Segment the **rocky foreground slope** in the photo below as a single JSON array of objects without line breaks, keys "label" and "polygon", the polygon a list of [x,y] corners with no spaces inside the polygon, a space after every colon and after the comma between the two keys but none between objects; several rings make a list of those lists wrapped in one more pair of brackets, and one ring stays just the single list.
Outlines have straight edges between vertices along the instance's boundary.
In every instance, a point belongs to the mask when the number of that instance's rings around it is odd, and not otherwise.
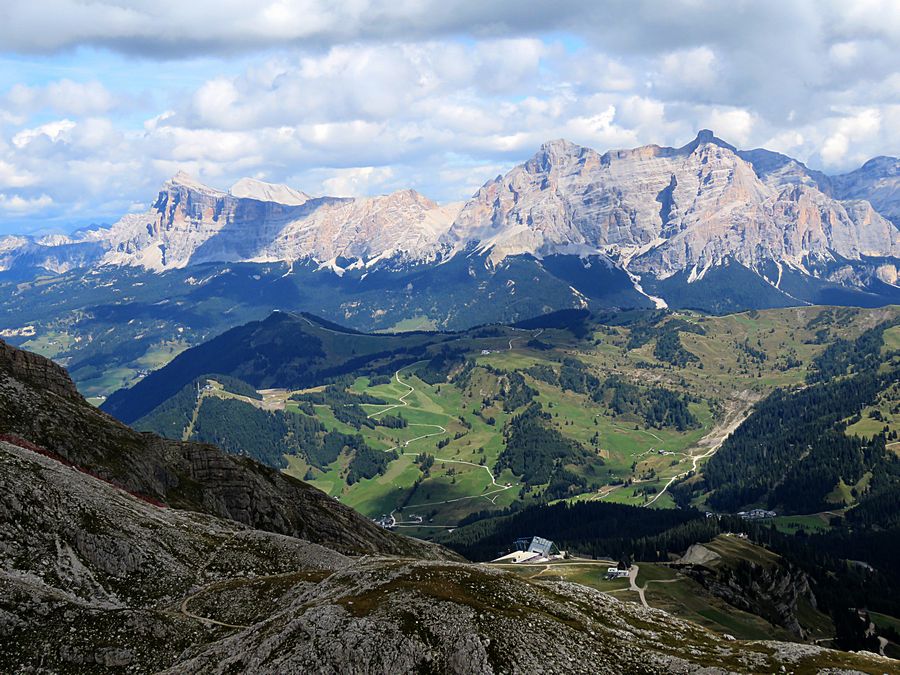
[{"label": "rocky foreground slope", "polygon": [[[718,637],[695,625],[574,584],[530,581],[484,566],[453,561],[440,549],[371,530],[364,520],[299,482],[286,482],[250,463],[229,464],[214,447],[169,443],[129,431],[80,401],[64,371],[42,358],[2,345],[0,368],[0,672],[330,673],[495,672],[600,673],[776,672],[783,666],[792,672],[817,672],[835,668],[870,673],[888,672],[893,663],[874,656],[846,654],[810,646],[768,642],[742,643]],[[204,471],[213,457],[225,473]]]},{"label": "rocky foreground slope", "polygon": [[888,672],[889,660],[785,643],[741,643],[720,638],[695,625],[571,583],[535,583],[480,565],[379,556],[349,557],[307,541],[257,530],[205,514],[156,506],[53,459],[10,442],[0,441],[0,668],[6,672],[73,672],[262,673],[323,672],[329,673],[494,672],[601,673],[775,672],[783,665],[798,673],[840,667],[871,673]]},{"label": "rocky foreground slope", "polygon": [[130,492],[170,506],[198,511],[229,519],[262,530],[311,540],[347,553],[380,553],[445,557],[445,552],[419,541],[386,532],[313,487],[243,457],[229,455],[211,445],[166,440],[151,434],[138,433],[85,402],[64,370],[50,360],[10,346],[0,340],[0,433],[26,439],[56,456]]}]

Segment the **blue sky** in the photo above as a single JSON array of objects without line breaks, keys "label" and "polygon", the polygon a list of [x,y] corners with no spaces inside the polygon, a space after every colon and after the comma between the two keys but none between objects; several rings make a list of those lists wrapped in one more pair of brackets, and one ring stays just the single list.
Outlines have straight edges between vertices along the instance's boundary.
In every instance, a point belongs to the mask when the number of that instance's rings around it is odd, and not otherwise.
[{"label": "blue sky", "polygon": [[6,0],[0,8],[0,234],[57,232],[94,222],[112,222],[126,212],[147,209],[161,183],[181,168],[215,187],[226,188],[243,175],[286,184],[313,194],[361,195],[412,187],[441,202],[464,199],[489,178],[528,158],[544,140],[562,137],[602,150],[652,143],[680,146],[705,127],[739,147],[766,147],[786,153],[833,174],[852,169],[874,155],[900,153],[900,3],[885,0],[831,1],[605,0],[391,2],[366,0],[338,3],[309,0],[193,0],[95,0]]}]

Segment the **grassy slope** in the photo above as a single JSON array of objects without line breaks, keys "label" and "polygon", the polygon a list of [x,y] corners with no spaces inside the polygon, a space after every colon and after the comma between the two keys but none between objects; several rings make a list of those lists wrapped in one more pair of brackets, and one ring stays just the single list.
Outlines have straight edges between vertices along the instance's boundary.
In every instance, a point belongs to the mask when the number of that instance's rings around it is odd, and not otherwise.
[{"label": "grassy slope", "polygon": [[[793,640],[791,634],[755,615],[739,610],[707,592],[700,584],[665,565],[641,562],[636,584],[646,588],[645,597],[651,607],[664,610],[681,618],[687,619],[719,633],[728,633],[739,639],[757,640],[770,639]],[[638,602],[638,594],[629,589],[629,579],[605,580],[604,575],[608,566],[615,565],[613,561],[560,561],[555,563],[532,565],[497,565],[529,579],[546,581],[559,580],[575,582],[612,594],[620,600]]]},{"label": "grassy slope", "polygon": [[[576,356],[600,377],[615,373],[630,381],[658,385],[701,398],[690,406],[701,426],[687,430],[645,428],[641,419],[628,415],[615,415],[603,404],[525,376],[558,431],[590,448],[593,434],[599,433],[599,453],[605,463],[605,474],[586,478],[603,483],[634,479],[632,486],[608,486],[576,497],[640,505],[648,501],[639,488],[662,488],[673,477],[691,469],[690,455],[702,453],[694,446],[722,420],[723,412],[743,408],[776,387],[802,384],[810,362],[833,338],[852,338],[897,310],[854,310],[811,307],[749,312],[717,318],[684,312],[672,318],[702,327],[704,335],[681,332],[682,344],[701,360],[680,368],[660,361],[654,357],[655,339],[636,349],[627,349],[630,328],[622,326],[601,326],[585,339],[577,339],[567,330],[541,330],[540,341],[553,347],[549,351],[528,348],[528,338],[538,333],[499,328],[498,336],[478,337],[471,333],[443,337],[472,356],[479,365],[506,371],[521,370],[536,364],[555,364],[563,355]],[[414,375],[416,366],[406,366],[390,383],[371,387],[367,377],[357,377],[351,388],[358,393],[366,392],[398,405],[402,396],[407,404],[386,412],[403,415],[411,424],[405,429],[360,429],[368,444],[379,451],[397,447],[400,456],[383,475],[347,486],[342,476],[349,460],[343,456],[325,471],[311,470],[313,484],[372,518],[408,505],[395,514],[407,533],[423,535],[454,525],[470,513],[507,506],[519,498],[519,481],[507,472],[495,478],[501,487],[514,486],[499,492],[485,466],[492,470],[503,447],[500,431],[510,416],[497,401],[481,411],[482,399],[499,393],[498,375],[477,367],[465,389],[447,382],[429,386]],[[396,338],[345,334],[316,329],[329,354],[342,355],[379,351]],[[357,430],[337,421],[328,406],[318,406],[315,411],[327,428],[354,434]],[[413,460],[422,451],[436,456],[429,476],[424,476]],[[310,469],[301,459],[289,457],[289,473],[302,479]],[[741,345],[746,344],[769,355],[765,360],[754,360]],[[653,502],[653,507],[672,507],[671,498],[667,494]],[[825,518],[815,518],[804,524],[807,528],[828,526]],[[423,334],[402,338],[417,343],[436,339]],[[451,443],[438,451],[436,443],[449,438]],[[889,338],[900,342],[900,333],[889,332]],[[371,414],[387,406],[367,406]],[[497,421],[493,427],[484,421],[491,416]],[[799,522],[783,523],[781,527],[797,527]],[[461,415],[472,429],[468,429],[458,420]],[[566,467],[578,474],[580,467]]]},{"label": "grassy slope", "polygon": [[[626,350],[628,328],[619,327],[597,333],[585,341],[575,340],[566,330],[543,330],[540,340],[556,347],[551,352],[528,349],[526,340],[514,341],[512,351],[508,347],[508,335],[471,341],[477,363],[503,370],[521,370],[539,363],[551,364],[561,353],[577,356],[599,374],[617,373],[633,381],[651,381],[676,390],[699,393],[705,400],[690,406],[702,426],[682,433],[671,429],[645,429],[641,421],[627,415],[615,417],[606,407],[583,396],[525,377],[539,393],[538,399],[553,416],[552,423],[561,433],[588,446],[595,431],[600,433],[600,452],[609,473],[604,480],[622,479],[655,471],[660,480],[649,484],[662,487],[669,478],[687,469],[690,450],[717,423],[710,400],[720,403],[741,396],[758,397],[776,387],[802,383],[808,362],[824,348],[816,342],[816,330],[828,329],[828,338],[852,337],[881,319],[886,311],[854,313],[853,320],[843,325],[821,321],[812,327],[806,326],[820,315],[822,308],[799,308],[717,317],[684,314],[679,318],[703,326],[706,335],[681,334],[684,345],[701,358],[702,368],[694,364],[680,369],[660,362],[653,357],[653,341],[636,350]],[[409,512],[431,517],[434,525],[450,526],[469,513],[514,501],[516,489],[485,498],[479,496],[490,484],[488,474],[479,468],[448,464],[441,470],[440,458],[478,462],[482,456],[475,450],[484,446],[485,464],[491,468],[503,446],[498,431],[509,416],[496,405],[484,410],[484,417],[494,416],[498,423],[492,428],[472,413],[483,397],[497,393],[496,376],[477,369],[466,391],[449,384],[427,385],[406,370],[402,378],[417,390],[406,399],[410,406],[399,410],[412,422],[444,425],[451,435],[464,430],[455,419],[461,412],[473,428],[465,436],[438,452],[434,445],[440,437],[418,440],[402,450],[415,453],[427,451],[439,458],[429,477],[424,479],[409,503],[417,506]],[[346,488],[331,471],[313,482],[372,516],[388,513],[407,496],[411,483],[421,475],[409,456],[402,456],[385,475]],[[647,499],[634,491],[638,486],[618,488],[607,494],[590,493],[579,497],[639,505]],[[393,400],[409,390],[396,382],[369,388],[365,379],[360,377],[352,388]],[[362,431],[374,448],[410,438],[393,430]],[[759,363],[752,363],[736,345],[745,341],[773,356]],[[791,367],[780,356],[790,344],[800,365]],[[671,498],[664,495],[653,506],[672,506]],[[428,534],[428,528],[411,528],[413,534]],[[455,484],[445,470],[456,469]],[[659,455],[659,449],[673,454]],[[445,505],[436,502],[458,500]]]}]

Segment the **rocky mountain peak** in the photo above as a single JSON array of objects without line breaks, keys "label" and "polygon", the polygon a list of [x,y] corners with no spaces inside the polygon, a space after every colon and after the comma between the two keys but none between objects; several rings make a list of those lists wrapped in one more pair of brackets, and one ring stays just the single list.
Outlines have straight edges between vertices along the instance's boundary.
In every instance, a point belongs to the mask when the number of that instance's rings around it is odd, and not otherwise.
[{"label": "rocky mountain peak", "polygon": [[405,188],[393,192],[383,196],[383,199],[396,202],[401,201],[409,201],[421,204],[428,207],[434,207],[438,204],[412,188]]},{"label": "rocky mountain peak", "polygon": [[895,176],[900,175],[900,158],[889,156],[878,156],[865,162],[859,170],[865,172],[878,172],[885,175]]},{"label": "rocky mountain peak", "polygon": [[738,156],[750,163],[760,180],[770,185],[777,187],[788,185],[805,185],[814,187],[826,194],[832,195],[832,186],[831,179],[822,172],[809,169],[805,164],[795,159],[783,154],[759,148],[747,151],[738,151]]},{"label": "rocky mountain peak", "polygon": [[221,192],[202,183],[183,170],[179,170],[175,175],[164,184],[164,189],[179,187],[206,193],[222,194]]},{"label": "rocky mountain peak", "polygon": [[237,198],[253,199],[259,201],[276,203],[295,206],[303,204],[309,200],[310,196],[303,192],[294,189],[284,184],[274,184],[251,178],[241,178],[229,190],[230,195]]},{"label": "rocky mountain peak", "polygon": [[712,130],[706,129],[701,129],[698,133],[694,140],[679,149],[679,152],[687,154],[691,153],[699,147],[707,145],[714,145],[729,150],[734,153],[738,152],[734,146],[717,137]]},{"label": "rocky mountain peak", "polygon": [[566,165],[588,153],[595,153],[590,149],[564,139],[555,139],[542,144],[537,152],[524,166],[526,170],[532,172],[550,171],[554,167],[560,167]]},{"label": "rocky mountain peak", "polygon": [[579,154],[586,148],[566,139],[560,138],[544,142],[539,149],[535,156],[574,156]]},{"label": "rocky mountain peak", "polygon": [[428,263],[471,248],[489,253],[492,263],[520,254],[541,258],[554,254],[600,255],[633,274],[648,274],[661,281],[682,272],[693,282],[728,259],[753,271],[768,270],[766,280],[779,283],[783,263],[805,276],[818,264],[895,257],[900,249],[900,159],[877,156],[855,171],[831,178],[786,155],[763,149],[740,151],[709,129],[701,129],[690,142],[680,147],[645,146],[602,153],[562,138],[544,142],[530,159],[486,183],[464,204],[439,204],[410,188],[384,195],[358,198],[312,197],[290,187],[245,177],[225,192],[209,187],[182,171],[165,183],[154,205],[145,214],[130,214],[108,229],[95,229],[70,240],[0,241],[0,269],[7,270],[16,264],[63,270],[97,263],[134,265],[157,271],[210,262],[288,262],[310,260],[341,275],[346,259],[359,270],[393,259],[398,265]]},{"label": "rocky mountain peak", "polygon": [[867,200],[882,215],[900,228],[900,158],[887,156],[879,156],[868,161],[857,170],[832,178],[835,194],[838,198],[846,200]]},{"label": "rocky mountain peak", "polygon": [[729,259],[753,270],[785,261],[803,271],[806,259],[831,260],[841,258],[860,261],[862,256],[890,257],[898,254],[898,230],[870,208],[838,202],[827,193],[827,177],[822,180],[797,161],[766,151],[739,154],[735,147],[705,128],[689,143],[676,149],[652,145],[602,154],[563,140],[547,142],[531,160],[509,171],[500,181],[488,183],[466,204],[447,235],[458,251],[476,240],[497,261],[510,255],[529,254],[540,257],[558,253],[605,253],[633,271],[664,279],[683,270],[699,280],[708,269]]},{"label": "rocky mountain peak", "polygon": [[203,185],[182,171],[165,184],[148,213],[127,215],[101,236],[108,249],[104,256],[105,263],[134,265],[158,271],[207,262],[266,262],[311,259],[325,264],[339,257],[366,261],[397,256],[419,260],[433,259],[437,254],[440,236],[446,232],[459,209],[459,205],[440,205],[409,188],[388,195],[366,198],[312,197],[290,187],[249,178],[240,179],[227,193]]}]

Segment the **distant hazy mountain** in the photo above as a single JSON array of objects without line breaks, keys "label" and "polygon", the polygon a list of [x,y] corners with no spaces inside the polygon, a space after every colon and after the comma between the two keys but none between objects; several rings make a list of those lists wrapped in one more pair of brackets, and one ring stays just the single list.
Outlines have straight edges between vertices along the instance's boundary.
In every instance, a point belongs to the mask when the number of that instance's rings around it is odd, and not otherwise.
[{"label": "distant hazy mountain", "polygon": [[835,177],[833,181],[835,195],[842,199],[861,199],[869,201],[876,210],[896,225],[900,225],[900,158],[882,156],[871,159],[858,169],[850,173]]}]

